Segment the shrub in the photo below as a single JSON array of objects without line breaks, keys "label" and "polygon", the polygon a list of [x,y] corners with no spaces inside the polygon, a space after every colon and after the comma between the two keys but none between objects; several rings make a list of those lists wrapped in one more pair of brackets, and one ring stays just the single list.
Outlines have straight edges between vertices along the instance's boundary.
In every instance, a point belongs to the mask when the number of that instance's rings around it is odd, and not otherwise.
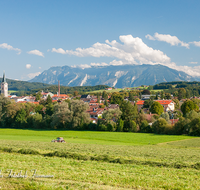
[{"label": "shrub", "polygon": [[192,120],[190,124],[189,133],[189,135],[196,136],[200,136],[200,118],[196,118]]},{"label": "shrub", "polygon": [[153,123],[152,128],[153,132],[159,134],[164,134],[165,130],[165,128],[168,124],[166,120],[162,118],[159,119]]},{"label": "shrub", "polygon": [[142,123],[140,127],[140,132],[148,132],[148,128],[150,127],[147,121],[145,120],[143,121],[142,122]]}]

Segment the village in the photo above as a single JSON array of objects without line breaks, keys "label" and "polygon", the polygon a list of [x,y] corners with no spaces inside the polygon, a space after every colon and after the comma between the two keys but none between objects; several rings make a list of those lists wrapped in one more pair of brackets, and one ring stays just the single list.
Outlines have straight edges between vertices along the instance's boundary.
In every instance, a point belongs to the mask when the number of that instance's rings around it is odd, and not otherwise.
[{"label": "village", "polygon": [[[46,101],[48,97],[53,104],[60,103],[64,101],[68,102],[68,101],[77,99],[83,101],[89,105],[89,109],[85,111],[90,115],[91,123],[98,124],[98,119],[102,119],[102,115],[106,110],[115,109],[120,109],[120,105],[114,102],[111,102],[111,96],[112,96],[118,93],[109,93],[114,88],[107,88],[104,90],[102,95],[96,94],[98,95],[89,95],[91,94],[82,95],[70,96],[66,94],[60,94],[60,84],[58,81],[58,91],[56,95],[50,92],[46,92],[42,91],[37,93],[36,96],[21,96],[19,97],[15,95],[8,95],[8,84],[6,83],[5,72],[3,78],[1,85],[1,94],[3,94],[11,100],[16,103],[29,103],[39,105],[42,101]],[[123,101],[130,102],[133,106],[137,104],[137,109],[138,113],[143,112],[144,113],[149,125],[152,125],[152,118],[155,117],[156,113],[151,113],[150,106],[145,106],[145,102],[152,100],[152,101],[157,102],[163,107],[163,113],[170,113],[169,124],[174,125],[179,119],[173,115],[175,108],[176,103],[175,103],[173,95],[171,95],[171,99],[162,99],[158,96],[156,101],[155,99],[155,95],[150,95],[148,90],[143,90],[143,91],[139,88],[135,88],[135,90],[139,90],[142,94],[140,96],[134,96],[134,100],[130,101],[130,97],[124,97]],[[186,99],[179,101],[183,103]],[[143,85],[144,88],[149,87]],[[130,90],[130,88],[126,88],[126,90]],[[31,114],[35,114],[32,111]]]}]

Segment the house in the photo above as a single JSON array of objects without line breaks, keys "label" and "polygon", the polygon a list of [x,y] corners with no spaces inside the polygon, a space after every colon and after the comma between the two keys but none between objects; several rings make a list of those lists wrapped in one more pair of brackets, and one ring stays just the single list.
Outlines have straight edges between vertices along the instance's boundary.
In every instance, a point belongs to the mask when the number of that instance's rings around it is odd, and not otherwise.
[{"label": "house", "polygon": [[171,100],[154,100],[160,103],[164,108],[164,112],[173,111],[175,110],[175,102],[174,102]]},{"label": "house", "polygon": [[141,100],[147,100],[151,98],[152,96],[155,97],[157,95],[141,95]]},{"label": "house", "polygon": [[53,101],[54,100],[60,100],[60,99],[64,100],[69,98],[69,96],[65,94],[61,94],[59,95],[54,95],[51,97]]},{"label": "house", "polygon": [[81,98],[79,99],[87,98],[85,99],[90,99],[91,97],[89,94],[87,95],[81,95]]},{"label": "house", "polygon": [[112,88],[106,88],[106,90],[112,90]]},{"label": "house", "polygon": [[91,119],[92,118],[98,119],[100,116],[101,118],[104,110],[103,108],[93,108],[87,111],[90,115]]},{"label": "house", "polygon": [[50,92],[46,92],[48,93],[42,91],[41,94],[43,99],[46,100],[48,96],[48,95],[52,98],[53,95],[54,97],[54,94]]},{"label": "house", "polygon": [[[153,100],[160,103],[164,108],[164,112],[173,111],[175,110],[175,102],[174,102],[171,100]],[[138,110],[139,111],[143,108],[144,102],[144,100],[139,100],[141,101],[137,101],[136,106],[137,104]]]},{"label": "house", "polygon": [[144,100],[139,100],[139,102],[138,100],[136,104],[137,106],[139,112],[143,107],[144,103]]}]

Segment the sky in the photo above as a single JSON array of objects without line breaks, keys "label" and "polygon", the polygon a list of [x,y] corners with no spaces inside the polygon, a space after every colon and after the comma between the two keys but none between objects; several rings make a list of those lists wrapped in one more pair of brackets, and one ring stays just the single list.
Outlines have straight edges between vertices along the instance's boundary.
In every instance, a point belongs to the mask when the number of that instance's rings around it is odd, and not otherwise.
[{"label": "sky", "polygon": [[85,68],[111,65],[140,64],[161,64],[180,71],[183,71],[192,76],[200,77],[200,14],[199,10],[200,4],[200,0],[148,0],[103,0],[99,1],[89,0],[58,0],[60,1],[44,0],[0,0],[0,77],[4,70],[7,78],[19,80],[29,80],[53,66],[69,66]]}]

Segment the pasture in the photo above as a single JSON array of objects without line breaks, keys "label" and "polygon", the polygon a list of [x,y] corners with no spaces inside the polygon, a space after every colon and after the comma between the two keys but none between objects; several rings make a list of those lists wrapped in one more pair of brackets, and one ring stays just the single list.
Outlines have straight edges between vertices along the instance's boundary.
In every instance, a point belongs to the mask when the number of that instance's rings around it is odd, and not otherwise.
[{"label": "pasture", "polygon": [[[1,173],[5,176],[9,175],[7,169],[13,169],[17,174],[21,169],[23,173],[27,169],[29,178],[8,178],[4,177],[0,178],[0,189],[198,189],[200,185],[200,138],[185,136],[175,136],[133,133],[100,132],[84,131],[42,131],[14,129],[0,129],[0,167]],[[37,173],[44,175],[53,175],[55,178],[31,178],[32,173],[30,169],[37,169]],[[62,136],[68,143],[51,143],[50,141],[58,136]]]}]

